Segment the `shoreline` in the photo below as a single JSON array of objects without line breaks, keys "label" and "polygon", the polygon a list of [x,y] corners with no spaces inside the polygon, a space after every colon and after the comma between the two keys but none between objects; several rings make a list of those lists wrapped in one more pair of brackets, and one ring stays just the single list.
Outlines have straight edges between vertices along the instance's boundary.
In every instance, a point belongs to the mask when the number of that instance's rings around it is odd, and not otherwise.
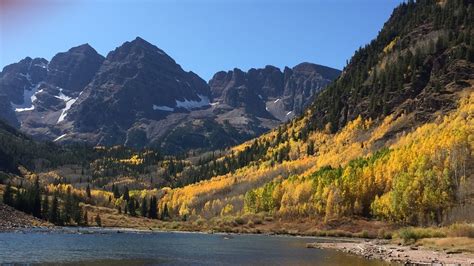
[{"label": "shoreline", "polygon": [[123,233],[169,233],[192,234],[204,234],[202,235],[214,234],[224,236],[233,236],[240,235],[245,236],[260,235],[278,237],[288,237],[303,238],[308,239],[307,248],[334,250],[361,257],[371,260],[378,260],[395,263],[427,265],[437,264],[470,265],[474,265],[474,254],[466,252],[457,252],[446,250],[436,250],[421,246],[395,244],[389,240],[361,238],[356,238],[324,236],[315,236],[288,234],[268,233],[263,232],[259,233],[237,233],[218,231],[197,231],[154,229],[129,228],[123,227],[79,227],[33,226],[31,227],[23,227],[12,230],[0,230],[0,233],[17,233],[36,232],[59,233],[84,234]]},{"label": "shoreline", "polygon": [[360,239],[356,242],[337,242],[319,243],[321,242],[308,243],[307,248],[324,249],[330,249],[354,255],[368,259],[382,260],[387,262],[407,264],[426,265],[430,265],[434,264],[441,265],[474,265],[474,254],[463,252],[437,251],[423,246],[407,246],[394,244],[387,240],[378,240]]}]

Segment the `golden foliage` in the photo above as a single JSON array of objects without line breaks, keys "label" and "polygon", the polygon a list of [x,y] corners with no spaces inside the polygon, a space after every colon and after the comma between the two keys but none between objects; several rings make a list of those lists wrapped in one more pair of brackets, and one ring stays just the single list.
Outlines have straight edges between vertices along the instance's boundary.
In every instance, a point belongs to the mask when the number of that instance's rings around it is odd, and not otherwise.
[{"label": "golden foliage", "polygon": [[[290,216],[297,215],[311,216],[322,215],[329,219],[343,215],[376,215],[382,218],[405,222],[424,222],[439,216],[436,210],[447,209],[453,200],[454,189],[465,178],[468,164],[472,162],[472,152],[474,148],[473,123],[474,93],[461,100],[458,110],[433,122],[422,125],[410,133],[390,134],[400,130],[411,117],[404,115],[387,117],[382,121],[364,120],[360,117],[349,123],[336,134],[331,134],[324,130],[310,133],[306,142],[288,137],[287,141],[282,142],[268,149],[265,159],[227,174],[180,188],[164,190],[164,196],[159,203],[161,209],[166,203],[171,213],[178,215],[203,215],[207,217],[264,211]],[[307,121],[303,118],[292,122],[290,129],[282,133],[291,136],[300,130]],[[289,146],[289,158],[278,164],[273,161],[274,155]],[[276,130],[262,136],[261,140],[272,142],[276,136]],[[310,141],[314,142],[314,155],[309,155],[305,152]],[[389,150],[374,153],[382,144],[388,145]],[[244,149],[249,142],[235,149]],[[414,200],[403,201],[403,197]],[[418,215],[422,211],[428,215]]]}]

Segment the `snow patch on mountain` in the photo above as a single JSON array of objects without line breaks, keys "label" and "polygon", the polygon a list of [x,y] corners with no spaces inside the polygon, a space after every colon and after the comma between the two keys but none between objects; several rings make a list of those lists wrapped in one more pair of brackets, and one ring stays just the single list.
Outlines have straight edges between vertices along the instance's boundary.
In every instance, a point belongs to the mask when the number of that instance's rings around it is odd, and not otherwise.
[{"label": "snow patch on mountain", "polygon": [[43,62],[39,63],[38,63],[33,66],[36,66],[46,69],[48,64],[47,64]]},{"label": "snow patch on mountain", "polygon": [[35,109],[34,102],[37,98],[35,94],[40,93],[44,90],[38,90],[41,84],[37,84],[37,85],[29,89],[24,88],[23,95],[23,102],[20,104],[16,104],[12,102],[11,103],[12,106],[15,110],[15,112],[19,112],[30,111]]},{"label": "snow patch on mountain", "polygon": [[53,142],[59,141],[59,140],[63,138],[68,134],[64,134],[60,136],[53,140]]},{"label": "snow patch on mountain", "polygon": [[184,101],[180,101],[176,100],[176,108],[184,108],[188,110],[196,109],[199,108],[203,107],[208,106],[210,105],[210,101],[208,97],[203,95],[198,94],[198,96],[200,99],[199,101],[189,100],[185,99]]},{"label": "snow patch on mountain", "polygon": [[186,99],[183,101],[176,100],[176,104],[175,108],[174,108],[167,106],[160,106],[153,104],[152,108],[154,109],[152,110],[157,110],[169,112],[173,112],[176,108],[183,108],[189,110],[201,108],[207,106],[218,104],[219,103],[211,103],[208,97],[203,95],[197,94],[200,99],[199,101],[190,100]]},{"label": "snow patch on mountain", "polygon": [[152,106],[153,110],[157,110],[170,112],[174,111],[174,108],[173,108],[166,106],[160,106],[154,105]]},{"label": "snow patch on mountain", "polygon": [[62,93],[62,89],[60,89],[59,95],[55,97],[64,101],[66,106],[63,108],[61,113],[58,119],[57,124],[63,121],[67,115],[67,112],[75,102],[76,102],[78,98],[72,98]]}]

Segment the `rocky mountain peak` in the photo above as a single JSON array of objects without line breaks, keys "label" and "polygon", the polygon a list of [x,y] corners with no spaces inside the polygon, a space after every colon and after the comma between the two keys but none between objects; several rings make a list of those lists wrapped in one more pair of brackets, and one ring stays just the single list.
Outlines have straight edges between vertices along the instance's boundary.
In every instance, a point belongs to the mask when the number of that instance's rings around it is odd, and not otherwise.
[{"label": "rocky mountain peak", "polygon": [[134,40],[125,42],[107,55],[107,61],[111,62],[116,61],[123,61],[138,62],[138,61],[150,63],[155,63],[159,62],[173,65],[177,63],[162,50],[156,46],[143,39],[137,36]]},{"label": "rocky mountain peak", "polygon": [[48,74],[45,82],[59,88],[63,88],[66,93],[79,93],[92,79],[104,60],[104,57],[96,52],[89,44],[84,44],[79,46],[71,48],[66,52],[59,53],[54,56],[48,66]]},{"label": "rocky mountain peak", "polygon": [[[141,38],[137,38],[125,43],[108,54],[105,60],[93,79],[86,88],[76,104],[72,106],[67,118],[74,123],[74,130],[83,133],[92,131],[99,132],[90,142],[104,144],[114,144],[126,142],[130,145],[139,145],[136,143],[149,143],[148,137],[142,130],[148,121],[158,121],[173,113],[184,113],[210,106],[210,91],[207,83],[194,73],[184,71],[173,59],[160,49]],[[140,138],[129,136],[129,134],[134,136],[138,134]],[[111,132],[115,132],[112,138]]]},{"label": "rocky mountain peak", "polygon": [[271,116],[281,121],[286,121],[302,111],[312,100],[317,93],[339,75],[340,71],[338,70],[309,63],[302,63],[292,68],[285,67],[284,72],[274,66],[268,65],[263,68],[251,68],[247,73],[235,67],[232,71],[216,73],[209,82],[212,94],[218,101],[233,107],[243,107],[249,112],[260,117]]},{"label": "rocky mountain peak", "polygon": [[335,69],[328,67],[312,63],[307,62],[303,62],[293,67],[292,70],[297,72],[309,74],[316,73],[320,74],[320,75],[330,79],[335,79],[340,75],[340,71],[335,71]]}]

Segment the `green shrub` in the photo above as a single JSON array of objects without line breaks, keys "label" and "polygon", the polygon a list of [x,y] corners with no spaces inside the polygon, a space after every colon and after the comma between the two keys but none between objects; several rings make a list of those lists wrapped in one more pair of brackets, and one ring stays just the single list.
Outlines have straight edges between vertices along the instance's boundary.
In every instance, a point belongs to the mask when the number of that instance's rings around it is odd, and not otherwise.
[{"label": "green shrub", "polygon": [[236,217],[234,221],[235,221],[235,223],[239,225],[243,225],[249,221],[245,218],[243,217],[238,216],[240,217]]},{"label": "green shrub", "polygon": [[275,219],[271,216],[265,216],[264,219],[264,221],[269,222],[271,222]]},{"label": "green shrub", "polygon": [[424,238],[445,237],[446,237],[446,234],[443,229],[435,228],[419,228],[407,227],[409,228],[404,228],[399,230],[398,232],[398,236],[403,240],[405,244],[412,243],[413,243],[420,239]]},{"label": "green shrub", "polygon": [[201,226],[205,224],[206,222],[206,220],[202,218],[198,218],[195,222],[194,220],[194,224],[197,226]]},{"label": "green shrub", "polygon": [[392,234],[391,232],[387,232],[383,229],[381,229],[378,231],[377,238],[382,239],[392,239]]}]

